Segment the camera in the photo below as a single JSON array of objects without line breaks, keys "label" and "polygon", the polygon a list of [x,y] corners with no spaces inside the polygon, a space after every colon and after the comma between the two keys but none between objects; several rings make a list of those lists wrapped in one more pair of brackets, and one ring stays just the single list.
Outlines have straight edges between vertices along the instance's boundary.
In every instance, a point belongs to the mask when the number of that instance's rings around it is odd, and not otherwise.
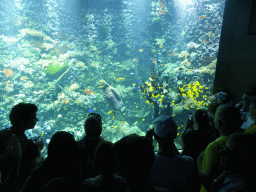
[{"label": "camera", "polygon": [[191,113],[189,113],[189,118],[188,116],[189,120],[192,120],[193,114]]}]

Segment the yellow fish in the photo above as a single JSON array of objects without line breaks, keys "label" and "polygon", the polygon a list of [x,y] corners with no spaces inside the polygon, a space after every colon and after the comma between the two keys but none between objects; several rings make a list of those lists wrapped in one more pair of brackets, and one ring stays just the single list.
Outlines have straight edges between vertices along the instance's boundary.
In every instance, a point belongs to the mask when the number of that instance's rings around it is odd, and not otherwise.
[{"label": "yellow fish", "polygon": [[150,103],[148,99],[146,102],[148,105]]},{"label": "yellow fish", "polygon": [[177,133],[177,135],[178,137],[180,133]]},{"label": "yellow fish", "polygon": [[112,113],[113,110],[112,110],[108,112],[108,114]]},{"label": "yellow fish", "polygon": [[161,46],[159,46],[159,48],[164,48]]},{"label": "yellow fish", "polygon": [[142,52],[143,50],[144,49],[139,49],[138,51]]},{"label": "yellow fish", "polygon": [[145,119],[142,119],[142,121],[145,121]]},{"label": "yellow fish", "polygon": [[156,52],[156,50],[153,50],[153,52]]},{"label": "yellow fish", "polygon": [[115,80],[117,81],[126,79],[124,78],[119,78],[117,79]]},{"label": "yellow fish", "polygon": [[99,86],[99,88],[102,88],[104,86]]},{"label": "yellow fish", "polygon": [[138,106],[135,107],[138,108]]},{"label": "yellow fish", "polygon": [[132,84],[134,86],[137,84],[134,84],[136,83]]},{"label": "yellow fish", "polygon": [[117,126],[114,126],[114,128],[117,128]]}]

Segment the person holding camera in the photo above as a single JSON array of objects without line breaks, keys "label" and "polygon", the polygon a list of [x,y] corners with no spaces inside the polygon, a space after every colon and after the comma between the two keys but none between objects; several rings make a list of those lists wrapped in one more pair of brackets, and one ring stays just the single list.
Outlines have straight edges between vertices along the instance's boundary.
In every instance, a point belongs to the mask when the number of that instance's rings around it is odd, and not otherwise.
[{"label": "person holding camera", "polygon": [[[9,117],[12,125],[9,129],[5,129],[0,132],[0,155],[3,155],[8,147],[9,141],[13,133],[16,136],[20,144],[22,153],[22,159],[21,159],[19,171],[16,182],[16,186],[22,185],[25,181],[31,170],[33,169],[42,162],[42,158],[40,152],[43,148],[43,142],[37,142],[33,143],[33,141],[27,138],[25,134],[26,130],[34,128],[38,120],[36,116],[36,113],[38,109],[36,105],[29,103],[19,103],[12,108]],[[12,159],[5,164],[6,165],[1,167],[1,175],[3,181],[7,178],[13,164]]]},{"label": "person holding camera", "polygon": [[191,156],[195,161],[200,154],[207,146],[210,142],[214,141],[214,139],[211,135],[210,130],[211,130],[209,122],[207,110],[199,109],[195,112],[194,119],[192,116],[194,115],[190,114],[189,113],[189,117],[186,123],[186,127],[184,131],[181,136],[183,144],[182,145],[182,150],[183,148],[182,155],[184,155]]}]

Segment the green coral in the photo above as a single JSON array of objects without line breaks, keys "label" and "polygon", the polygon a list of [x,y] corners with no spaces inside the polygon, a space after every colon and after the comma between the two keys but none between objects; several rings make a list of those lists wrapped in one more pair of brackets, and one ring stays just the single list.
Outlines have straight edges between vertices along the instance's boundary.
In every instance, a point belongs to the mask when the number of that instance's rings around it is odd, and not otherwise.
[{"label": "green coral", "polygon": [[157,41],[156,44],[156,45],[163,46],[164,42],[165,44],[165,39],[154,39]]},{"label": "green coral", "polygon": [[107,36],[109,29],[109,27],[107,26],[100,26],[98,30],[99,36],[100,38],[105,39]]},{"label": "green coral", "polygon": [[152,27],[156,29],[160,28],[161,26],[161,18],[159,17],[155,18],[152,20]]},{"label": "green coral", "polygon": [[68,62],[63,62],[53,61],[53,62],[49,64],[49,65],[45,70],[44,72],[49,75],[53,75],[58,74],[56,73],[63,71],[61,70],[65,70],[68,66]]}]

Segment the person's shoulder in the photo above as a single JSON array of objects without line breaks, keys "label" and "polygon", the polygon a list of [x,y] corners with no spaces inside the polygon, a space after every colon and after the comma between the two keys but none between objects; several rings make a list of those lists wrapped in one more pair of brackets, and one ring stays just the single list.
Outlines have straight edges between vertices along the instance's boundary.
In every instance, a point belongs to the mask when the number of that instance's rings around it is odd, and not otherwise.
[{"label": "person's shoulder", "polygon": [[154,192],[171,192],[169,189],[156,186],[153,186],[153,188]]}]

